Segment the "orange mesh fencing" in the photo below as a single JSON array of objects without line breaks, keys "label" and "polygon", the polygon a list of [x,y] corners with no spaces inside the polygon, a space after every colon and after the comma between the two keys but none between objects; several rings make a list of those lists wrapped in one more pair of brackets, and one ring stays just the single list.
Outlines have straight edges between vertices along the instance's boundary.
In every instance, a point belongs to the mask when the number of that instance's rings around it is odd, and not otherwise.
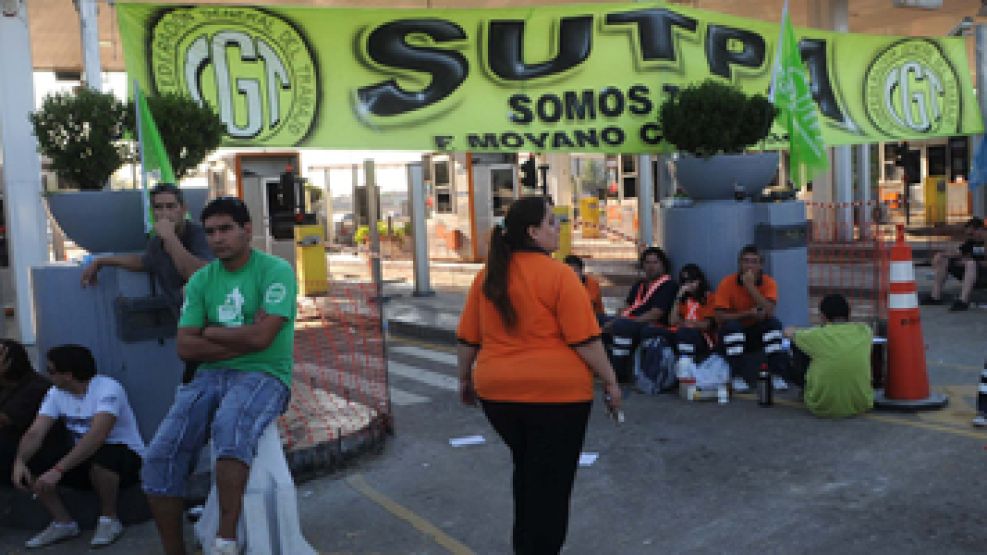
[{"label": "orange mesh fencing", "polygon": [[809,221],[808,260],[810,315],[813,322],[818,322],[818,304],[822,297],[833,292],[844,295],[851,304],[851,320],[873,324],[876,330],[887,317],[888,261],[890,244],[893,239],[893,226],[883,222],[887,219],[887,205],[883,201],[831,203],[806,202]]},{"label": "orange mesh fencing", "polygon": [[329,281],[327,295],[316,297],[299,297],[295,334],[293,381],[289,408],[279,421],[279,428],[289,465],[296,474],[319,473],[331,470],[347,457],[380,444],[391,427],[391,413],[382,322],[373,284]]}]

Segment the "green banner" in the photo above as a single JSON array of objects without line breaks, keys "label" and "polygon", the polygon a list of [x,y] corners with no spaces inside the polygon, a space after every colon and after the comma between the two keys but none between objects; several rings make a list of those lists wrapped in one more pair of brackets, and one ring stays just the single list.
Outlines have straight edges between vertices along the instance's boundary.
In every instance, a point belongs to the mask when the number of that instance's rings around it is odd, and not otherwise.
[{"label": "green banner", "polygon": [[[227,129],[224,145],[387,150],[652,152],[665,148],[657,115],[660,103],[676,89],[714,76],[750,92],[768,93],[779,25],[683,7],[649,3],[526,7],[514,9],[353,9],[208,5],[189,6],[119,3],[117,7],[127,70],[150,95],[173,90],[206,101],[218,111]],[[964,39],[875,36],[796,29],[801,56],[808,69],[828,146],[983,133],[983,124],[973,91]],[[785,130],[776,125],[769,147],[786,146]]]}]

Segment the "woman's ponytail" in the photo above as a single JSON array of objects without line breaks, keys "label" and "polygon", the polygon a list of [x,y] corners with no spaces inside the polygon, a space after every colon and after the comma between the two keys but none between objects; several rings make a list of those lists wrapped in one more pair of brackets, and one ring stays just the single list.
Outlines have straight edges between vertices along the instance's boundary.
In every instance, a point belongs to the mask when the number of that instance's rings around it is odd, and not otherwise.
[{"label": "woman's ponytail", "polygon": [[492,229],[489,242],[489,250],[487,259],[485,280],[483,286],[483,293],[494,305],[501,317],[506,328],[511,329],[516,325],[517,316],[509,296],[508,285],[508,272],[512,251],[507,239],[504,227],[498,224]]}]

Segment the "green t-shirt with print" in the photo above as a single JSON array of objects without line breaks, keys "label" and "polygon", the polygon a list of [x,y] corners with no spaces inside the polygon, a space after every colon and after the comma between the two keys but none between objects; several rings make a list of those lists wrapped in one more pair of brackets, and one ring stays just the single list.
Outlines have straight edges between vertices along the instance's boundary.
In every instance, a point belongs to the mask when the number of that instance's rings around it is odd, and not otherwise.
[{"label": "green t-shirt with print", "polygon": [[296,309],[296,280],[291,266],[284,259],[252,249],[250,258],[244,266],[233,272],[227,271],[219,260],[214,260],[193,274],[186,286],[179,326],[199,328],[210,326],[236,327],[254,322],[254,314],[262,308],[267,314],[284,317],[286,321],[269,346],[265,349],[224,360],[202,363],[198,369],[232,369],[244,371],[263,371],[275,376],[290,387],[291,380]]},{"label": "green t-shirt with print", "polygon": [[838,418],[856,415],[872,408],[874,394],[871,384],[871,367],[872,331],[867,325],[858,323],[834,323],[797,331],[793,339],[795,345],[812,359],[806,375],[804,402],[812,413],[821,417]]}]

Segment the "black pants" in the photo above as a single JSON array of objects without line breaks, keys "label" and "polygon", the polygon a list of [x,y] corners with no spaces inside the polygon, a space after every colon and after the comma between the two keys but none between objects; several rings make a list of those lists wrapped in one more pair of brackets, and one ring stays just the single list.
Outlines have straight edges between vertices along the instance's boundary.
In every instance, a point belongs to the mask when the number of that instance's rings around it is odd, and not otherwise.
[{"label": "black pants", "polygon": [[514,553],[526,555],[544,555],[557,554],[563,546],[567,531],[570,497],[592,402],[544,404],[482,401],[482,406],[488,420],[510,449],[514,465],[513,478],[514,518],[512,541]]},{"label": "black pants", "polygon": [[787,381],[799,387],[804,389],[805,385],[805,379],[811,359],[808,355],[797,347],[793,343],[791,347],[792,353],[790,368],[788,373],[784,376]]},{"label": "black pants", "polygon": [[677,352],[681,356],[688,356],[698,363],[704,361],[711,353],[711,349],[703,332],[695,328],[679,327],[675,333],[675,343]]},{"label": "black pants", "polygon": [[[756,362],[762,360],[767,363],[770,372],[777,375],[786,376],[788,372],[789,358],[782,347],[782,323],[776,318],[768,318],[744,327],[739,320],[731,320],[724,322],[719,331],[720,342],[726,359],[731,367],[732,377],[742,377],[751,384],[754,380],[758,368],[745,367],[745,362]],[[752,354],[763,355],[763,360],[760,356],[752,358],[743,356]]]}]

